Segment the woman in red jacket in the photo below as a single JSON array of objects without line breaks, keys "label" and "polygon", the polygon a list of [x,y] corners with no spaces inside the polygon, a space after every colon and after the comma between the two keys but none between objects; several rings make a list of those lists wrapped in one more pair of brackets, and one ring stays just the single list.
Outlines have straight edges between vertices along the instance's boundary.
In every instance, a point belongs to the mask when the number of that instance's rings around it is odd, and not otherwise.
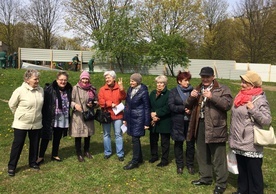
[{"label": "woman in red jacket", "polygon": [[106,108],[111,114],[112,122],[106,124],[102,124],[104,133],[103,135],[104,147],[104,158],[106,159],[110,158],[111,154],[112,154],[111,139],[110,133],[111,131],[111,124],[113,125],[114,133],[115,135],[116,151],[119,161],[124,161],[123,139],[121,130],[123,114],[123,111],[122,111],[115,115],[115,114],[112,109],[113,108],[114,108],[122,102],[126,97],[126,93],[123,86],[122,78],[119,78],[118,82],[116,82],[116,73],[113,71],[107,71],[104,73],[105,81],[105,85],[100,88],[98,96],[99,100],[99,104],[101,108]]}]

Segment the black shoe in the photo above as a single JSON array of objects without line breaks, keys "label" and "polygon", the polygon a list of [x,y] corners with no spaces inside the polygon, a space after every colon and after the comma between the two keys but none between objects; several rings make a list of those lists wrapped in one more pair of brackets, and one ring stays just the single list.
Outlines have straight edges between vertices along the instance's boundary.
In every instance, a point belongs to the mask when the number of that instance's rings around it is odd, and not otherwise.
[{"label": "black shoe", "polygon": [[79,162],[84,162],[85,161],[82,155],[78,155],[77,157]]},{"label": "black shoe", "polygon": [[41,158],[40,160],[40,158],[36,161],[37,165],[42,165],[40,164],[44,163],[44,158]]},{"label": "black shoe", "polygon": [[51,159],[53,161],[61,162],[62,160],[57,156],[52,156]]},{"label": "black shoe", "polygon": [[140,164],[141,164],[145,161],[141,160],[137,162],[139,163]]},{"label": "black shoe", "polygon": [[159,160],[157,159],[159,158],[151,158],[149,161],[149,163],[153,163]]},{"label": "black shoe", "polygon": [[221,188],[223,187],[216,186],[213,193],[216,194],[223,194],[226,189],[227,188]]},{"label": "black shoe", "polygon": [[8,175],[11,176],[15,176],[15,170],[9,169],[8,171]]},{"label": "black shoe", "polygon": [[86,157],[90,159],[94,158],[93,157],[89,152],[85,152],[84,155]]},{"label": "black shoe", "polygon": [[120,161],[124,161],[124,157],[118,157],[119,162]]},{"label": "black shoe", "polygon": [[39,165],[35,164],[36,165],[32,165],[29,167],[36,170],[40,170],[40,169]]},{"label": "black shoe", "polygon": [[157,167],[164,167],[168,165],[168,163],[159,162],[161,163],[157,164]]},{"label": "black shoe", "polygon": [[183,168],[177,168],[177,174],[183,174]]},{"label": "black shoe", "polygon": [[112,156],[110,155],[106,155],[105,154],[104,159],[108,159]]},{"label": "black shoe", "polygon": [[125,170],[130,170],[136,168],[138,168],[138,164],[137,164],[130,163],[122,168]]},{"label": "black shoe", "polygon": [[199,180],[195,180],[191,182],[192,184],[197,186],[204,185],[211,185],[211,183],[206,183]]},{"label": "black shoe", "polygon": [[188,167],[187,170],[188,168],[188,173],[192,175],[194,175],[195,174],[194,169],[193,167]]}]

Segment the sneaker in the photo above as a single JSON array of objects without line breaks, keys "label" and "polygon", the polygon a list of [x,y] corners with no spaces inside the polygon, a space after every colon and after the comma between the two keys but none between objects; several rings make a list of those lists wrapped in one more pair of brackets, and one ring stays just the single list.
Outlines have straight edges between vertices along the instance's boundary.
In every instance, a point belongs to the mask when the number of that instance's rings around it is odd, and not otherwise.
[{"label": "sneaker", "polygon": [[9,169],[8,171],[8,175],[11,176],[15,176],[15,170]]}]

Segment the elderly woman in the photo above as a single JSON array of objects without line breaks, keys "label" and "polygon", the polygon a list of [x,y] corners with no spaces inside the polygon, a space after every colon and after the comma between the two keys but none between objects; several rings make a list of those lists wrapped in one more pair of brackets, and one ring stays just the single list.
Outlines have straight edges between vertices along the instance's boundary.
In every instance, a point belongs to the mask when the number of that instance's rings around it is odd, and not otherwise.
[{"label": "elderly woman", "polygon": [[[77,158],[79,162],[84,162],[84,156],[89,159],[93,158],[89,150],[90,148],[90,142],[91,136],[95,133],[94,119],[85,121],[81,112],[90,110],[90,111],[94,112],[94,108],[98,103],[98,98],[96,92],[96,88],[91,84],[90,79],[90,75],[87,71],[83,71],[80,76],[79,82],[73,87],[72,93],[72,97],[71,106],[73,109],[72,115],[72,119],[69,130],[71,136],[75,138],[75,146],[76,150]],[[81,145],[81,139],[84,138],[84,151],[82,154]]]},{"label": "elderly woman", "polygon": [[142,81],[142,77],[139,73],[135,73],[130,76],[130,86],[127,92],[126,105],[124,116],[124,125],[127,126],[127,134],[132,137],[133,153],[132,160],[122,169],[126,170],[130,170],[139,167],[139,164],[143,162],[143,158],[141,146],[140,137],[145,136],[145,130],[149,129],[150,123],[150,104],[148,90],[147,86],[141,83]]},{"label": "elderly woman", "polygon": [[[177,86],[171,90],[169,97],[168,103],[172,116],[172,138],[174,141],[174,146],[175,160],[177,168],[177,174],[183,174],[184,163],[183,154],[183,144],[186,139],[187,141],[187,135],[190,115],[188,114],[189,110],[185,107],[187,98],[189,97],[191,92],[193,88],[190,84],[191,74],[188,72],[182,72],[180,71],[176,78]],[[193,138],[186,142],[186,165],[189,173],[194,175],[194,166],[195,144],[195,139]]]},{"label": "elderly woman", "polygon": [[169,156],[170,144],[171,120],[170,110],[168,105],[169,91],[167,88],[167,77],[163,75],[160,75],[155,78],[156,85],[156,89],[151,92],[150,94],[151,116],[152,119],[150,129],[150,140],[151,158],[148,162],[153,163],[159,159],[158,154],[158,149],[159,133],[161,137],[161,143],[162,153],[161,162],[156,166],[161,167],[167,166],[169,162],[168,160]]},{"label": "elderly woman", "polygon": [[106,71],[104,74],[105,81],[105,85],[99,89],[99,104],[101,108],[105,108],[106,109],[110,112],[112,121],[111,123],[107,123],[102,124],[103,129],[104,133],[103,135],[104,149],[104,158],[107,159],[112,155],[111,138],[111,124],[113,125],[114,133],[115,135],[116,151],[119,161],[124,161],[124,157],[123,140],[121,128],[122,125],[123,111],[122,111],[115,115],[114,111],[111,109],[114,108],[122,102],[126,97],[126,93],[123,86],[122,78],[119,78],[118,82],[116,82],[116,73],[113,71]]},{"label": "elderly woman", "polygon": [[254,193],[262,194],[264,189],[262,169],[263,157],[263,146],[254,144],[254,136],[253,138],[254,131],[253,126],[256,125],[266,126],[270,124],[272,119],[269,105],[264,92],[261,87],[262,81],[260,77],[256,72],[248,71],[246,74],[241,76],[241,89],[234,100],[234,104],[231,110],[231,118],[229,142],[231,148],[236,155],[239,173],[238,178],[238,186],[237,191],[233,194]]},{"label": "elderly woman", "polygon": [[28,133],[29,141],[29,166],[34,169],[39,170],[39,167],[36,162],[38,150],[39,136],[40,131],[42,127],[42,109],[43,105],[44,93],[43,89],[39,85],[39,71],[32,69],[25,71],[24,77],[24,81],[21,86],[16,89],[13,93],[8,103],[11,110],[14,115],[14,118],[12,126],[14,130],[14,138],[11,149],[10,158],[8,165],[8,172],[9,176],[14,176],[18,161],[23,148],[26,136]]},{"label": "elderly woman", "polygon": [[63,134],[67,134],[67,131],[69,127],[70,108],[72,88],[71,84],[68,81],[68,73],[64,71],[58,71],[56,78],[50,85],[46,86],[44,90],[45,98],[42,111],[43,115],[42,124],[43,122],[43,127],[41,135],[41,139],[39,157],[37,160],[37,163],[40,164],[44,162],[44,156],[48,146],[49,141],[53,139],[52,154],[51,160],[61,162],[62,161],[58,154],[60,142]]}]

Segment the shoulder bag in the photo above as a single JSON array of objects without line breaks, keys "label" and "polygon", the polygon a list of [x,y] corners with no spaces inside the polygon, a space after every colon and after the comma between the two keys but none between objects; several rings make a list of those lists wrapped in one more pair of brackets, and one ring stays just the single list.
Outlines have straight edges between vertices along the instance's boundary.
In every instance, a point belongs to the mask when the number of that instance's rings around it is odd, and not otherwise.
[{"label": "shoulder bag", "polygon": [[95,120],[102,124],[111,123],[112,119],[111,120],[111,115],[106,108],[99,108],[101,109],[97,109],[95,115]]},{"label": "shoulder bag", "polygon": [[94,119],[95,117],[94,118],[94,114],[93,110],[88,109],[87,111],[84,111],[83,107],[82,102],[81,103],[78,87],[77,90],[78,95],[82,110],[83,110],[82,112],[82,116],[84,121],[90,121]]},{"label": "shoulder bag", "polygon": [[[266,129],[261,128],[254,124],[254,144],[260,145],[263,146],[269,145],[276,144],[276,139],[274,131],[274,129],[270,123],[269,128],[269,130],[264,130]],[[256,98],[251,102],[254,103],[258,98],[259,100],[260,96]],[[254,120],[252,116],[251,119],[254,123]]]}]

